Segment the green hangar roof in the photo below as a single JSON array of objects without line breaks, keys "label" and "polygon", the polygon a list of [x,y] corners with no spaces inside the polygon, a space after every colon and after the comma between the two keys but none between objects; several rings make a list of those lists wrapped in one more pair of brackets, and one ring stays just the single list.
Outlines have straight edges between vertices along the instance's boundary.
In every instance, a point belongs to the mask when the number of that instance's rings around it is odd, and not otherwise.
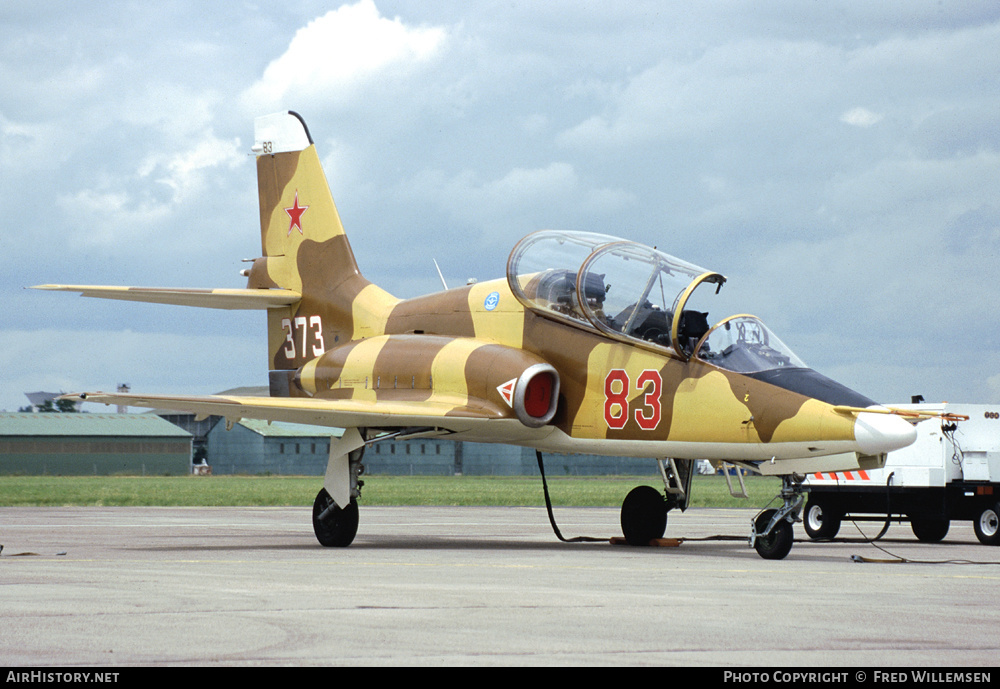
[{"label": "green hangar roof", "polygon": [[25,413],[0,413],[0,437],[57,436],[88,437],[191,437],[189,433],[155,415],[149,414],[120,414],[112,413],[104,414],[82,413]]}]

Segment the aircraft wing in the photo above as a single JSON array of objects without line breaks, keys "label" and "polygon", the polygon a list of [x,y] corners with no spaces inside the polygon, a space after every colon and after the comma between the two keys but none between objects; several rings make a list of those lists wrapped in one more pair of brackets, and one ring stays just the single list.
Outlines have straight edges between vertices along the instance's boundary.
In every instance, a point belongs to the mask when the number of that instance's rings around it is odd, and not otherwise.
[{"label": "aircraft wing", "polygon": [[202,417],[213,415],[221,416],[234,423],[243,418],[248,418],[344,428],[400,428],[433,427],[458,433],[481,432],[487,423],[497,433],[522,437],[534,431],[536,435],[544,430],[527,428],[500,409],[473,398],[442,396],[438,399],[417,401],[332,400],[295,397],[232,396],[225,395],[203,396],[180,396],[93,392],[65,395],[69,399],[108,404],[190,412]]},{"label": "aircraft wing", "polygon": [[35,289],[53,291],[79,292],[82,296],[109,299],[235,310],[262,309],[277,308],[293,304],[301,299],[301,294],[292,290],[278,289],[203,289],[82,285],[69,285],[47,284],[31,287]]}]

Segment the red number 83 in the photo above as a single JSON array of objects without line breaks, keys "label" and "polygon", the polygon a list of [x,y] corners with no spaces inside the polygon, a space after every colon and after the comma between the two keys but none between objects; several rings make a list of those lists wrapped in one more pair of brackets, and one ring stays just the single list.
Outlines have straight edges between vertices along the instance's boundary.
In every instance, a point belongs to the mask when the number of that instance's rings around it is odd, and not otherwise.
[{"label": "red number 83", "polygon": [[[631,383],[628,373],[622,369],[612,369],[606,376],[604,388],[605,392],[604,418],[610,429],[623,429],[629,420],[629,402],[628,397],[631,387]],[[636,382],[636,390],[644,392],[642,405],[634,410],[634,419],[642,430],[654,430],[659,424],[661,417],[661,407],[660,398],[662,387],[662,378],[658,370],[646,369],[639,376]]]}]

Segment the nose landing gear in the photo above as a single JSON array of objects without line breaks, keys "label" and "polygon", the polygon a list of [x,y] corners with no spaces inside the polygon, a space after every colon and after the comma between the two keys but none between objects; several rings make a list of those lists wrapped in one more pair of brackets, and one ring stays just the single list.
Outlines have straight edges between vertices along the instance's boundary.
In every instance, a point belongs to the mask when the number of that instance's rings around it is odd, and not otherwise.
[{"label": "nose landing gear", "polygon": [[756,516],[752,523],[749,543],[763,559],[780,560],[787,556],[790,551],[794,541],[792,523],[802,521],[799,515],[805,498],[802,486],[804,476],[793,474],[782,477],[782,488],[779,496],[783,502],[782,508],[774,509],[766,509]]}]

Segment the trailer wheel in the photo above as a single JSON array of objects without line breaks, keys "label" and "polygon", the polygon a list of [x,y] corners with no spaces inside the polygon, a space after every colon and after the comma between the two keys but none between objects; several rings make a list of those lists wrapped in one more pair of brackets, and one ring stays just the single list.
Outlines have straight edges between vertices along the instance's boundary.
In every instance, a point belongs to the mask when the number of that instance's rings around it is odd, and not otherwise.
[{"label": "trailer wheel", "polygon": [[985,545],[1000,545],[1000,502],[983,509],[973,523],[975,533],[979,541]]},{"label": "trailer wheel", "polygon": [[911,528],[914,534],[920,542],[935,543],[944,539],[949,530],[950,524],[949,520],[945,519],[921,518],[916,518],[911,516]]},{"label": "trailer wheel", "polygon": [[832,539],[836,536],[841,525],[841,516],[828,505],[811,497],[805,509],[803,525],[807,534],[811,539],[818,540]]}]

